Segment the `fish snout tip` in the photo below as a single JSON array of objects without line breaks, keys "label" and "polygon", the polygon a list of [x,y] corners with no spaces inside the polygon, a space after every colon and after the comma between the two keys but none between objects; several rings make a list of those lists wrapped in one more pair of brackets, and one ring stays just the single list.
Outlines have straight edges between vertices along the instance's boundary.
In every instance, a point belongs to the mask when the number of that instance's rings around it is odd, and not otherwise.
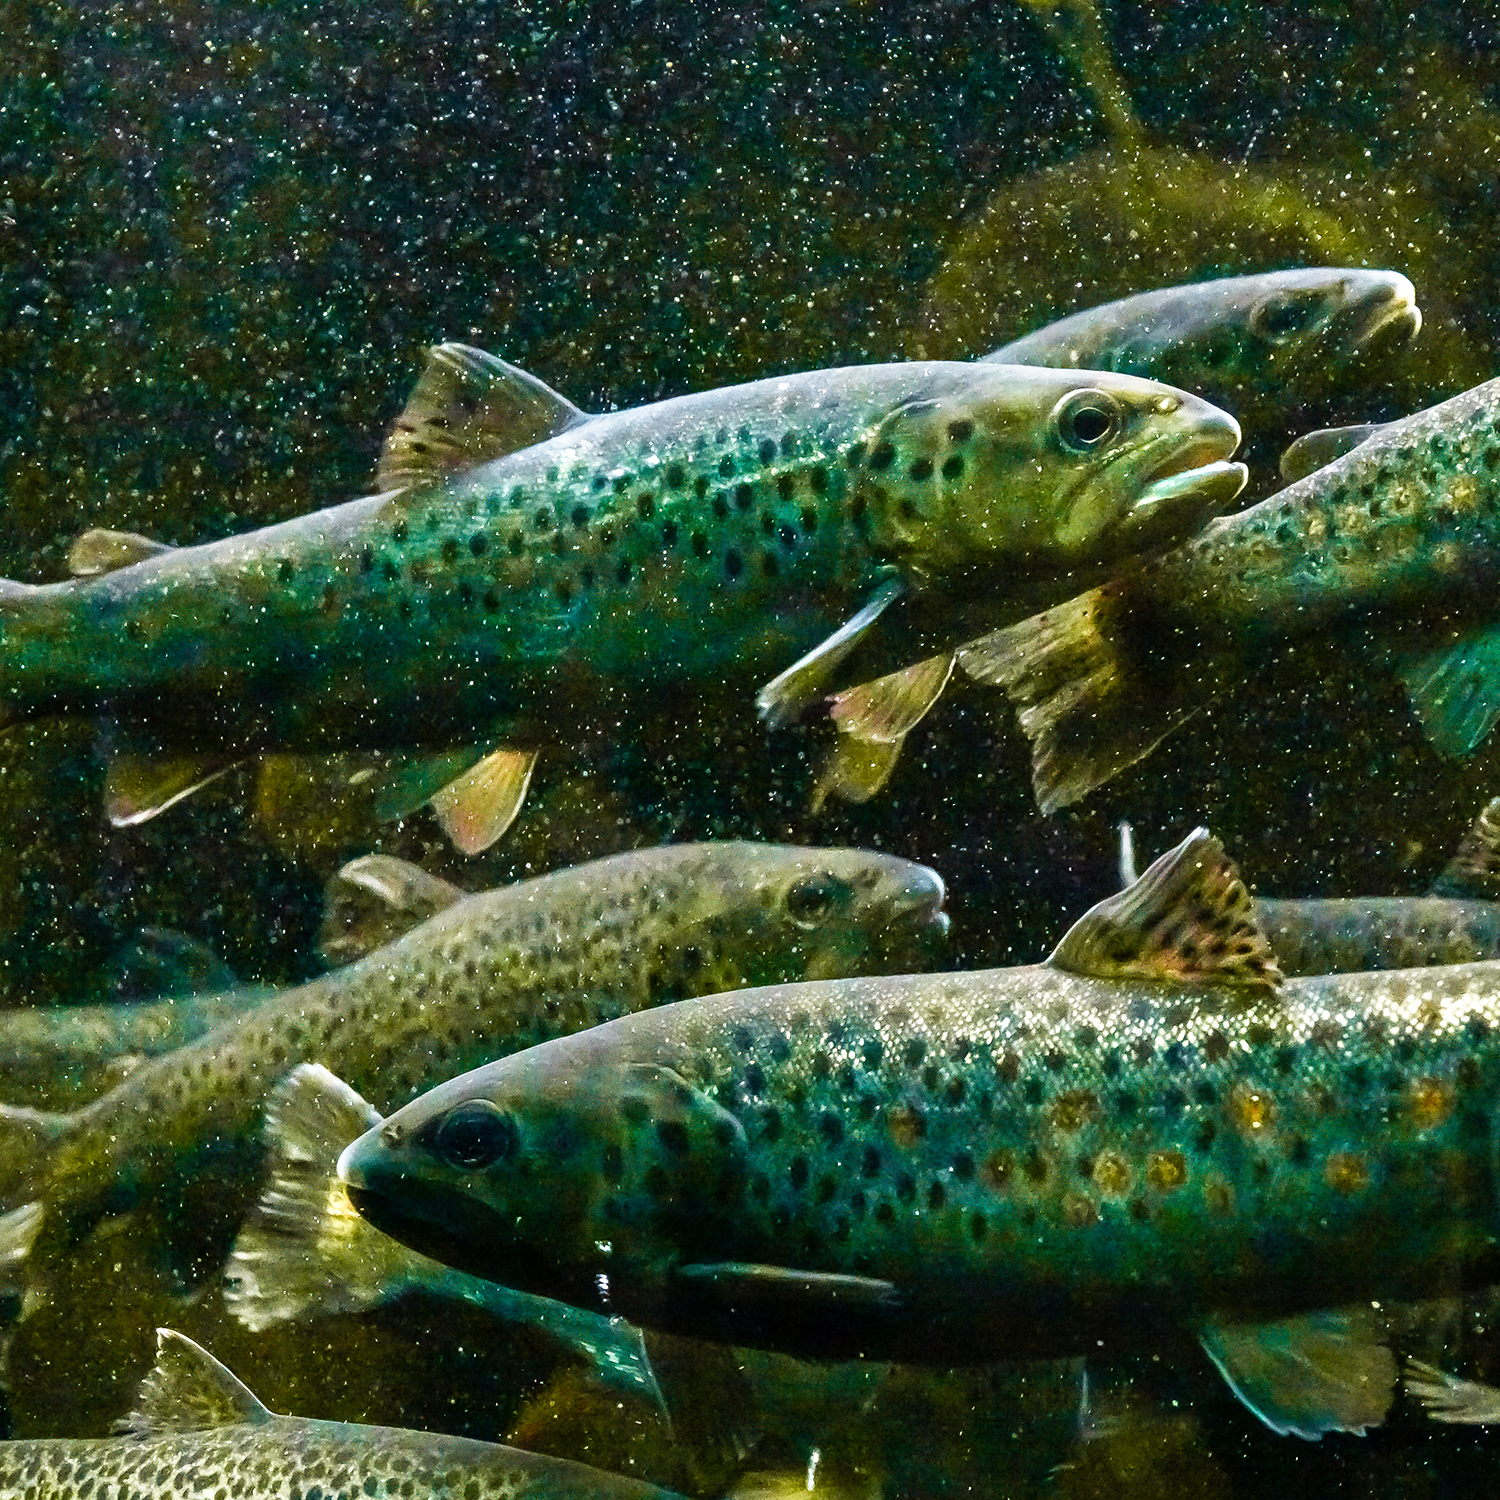
[{"label": "fish snout tip", "polygon": [[345,1146],[338,1159],[336,1166],[337,1177],[345,1188],[362,1188],[368,1184],[371,1163],[376,1156],[397,1146],[402,1136],[401,1129],[387,1122],[374,1127]]}]

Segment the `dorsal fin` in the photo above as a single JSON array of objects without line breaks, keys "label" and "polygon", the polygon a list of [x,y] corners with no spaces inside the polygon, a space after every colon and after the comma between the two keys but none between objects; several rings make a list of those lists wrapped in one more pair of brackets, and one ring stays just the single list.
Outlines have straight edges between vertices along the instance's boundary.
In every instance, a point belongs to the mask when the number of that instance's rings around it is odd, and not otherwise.
[{"label": "dorsal fin", "polygon": [[1199,828],[1175,849],[1159,858],[1130,887],[1096,905],[1073,925],[1048,960],[1054,967],[1093,977],[1205,982],[1265,990],[1274,989],[1282,980],[1269,942],[1256,921],[1250,895],[1218,840]]},{"label": "dorsal fin", "polygon": [[1279,461],[1280,476],[1284,484],[1289,485],[1326,466],[1396,424],[1370,423],[1314,430],[1297,439],[1284,450]]},{"label": "dorsal fin", "polygon": [[83,532],[71,545],[65,562],[73,577],[92,577],[113,571],[178,549],[139,534],[99,528]]},{"label": "dorsal fin", "polygon": [[136,1437],[196,1431],[240,1423],[267,1421],[274,1415],[217,1359],[184,1335],[169,1329],[157,1328],[157,1360],[140,1387],[135,1406],[120,1424],[123,1430]]},{"label": "dorsal fin", "polygon": [[320,955],[331,964],[344,964],[364,956],[415,927],[465,897],[469,893],[407,861],[381,854],[371,854],[344,864],[329,881],[325,892],[324,913],[317,944]]},{"label": "dorsal fin", "polygon": [[377,471],[377,481],[381,491],[419,488],[539,442],[588,420],[588,415],[536,377],[492,355],[458,342],[430,347],[426,367],[386,439]]},{"label": "dorsal fin", "polygon": [[1475,900],[1500,901],[1500,796],[1487,803],[1463,837],[1453,855],[1429,890],[1433,896]]}]

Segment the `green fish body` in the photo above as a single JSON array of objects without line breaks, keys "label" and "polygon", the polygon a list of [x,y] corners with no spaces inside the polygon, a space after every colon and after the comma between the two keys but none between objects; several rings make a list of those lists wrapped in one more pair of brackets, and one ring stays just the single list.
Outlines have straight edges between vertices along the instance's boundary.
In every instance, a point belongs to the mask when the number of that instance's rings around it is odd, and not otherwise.
[{"label": "green fish body", "polygon": [[242,1500],[286,1500],[286,1496],[363,1496],[377,1500],[613,1500],[675,1500],[668,1491],[577,1463],[462,1437],[376,1426],[275,1415],[217,1360],[181,1334],[159,1330],[157,1364],[147,1378],[124,1435],[102,1439],[23,1439],[0,1443],[0,1496],[5,1500],[85,1500],[107,1494],[119,1500],[174,1500],[185,1495],[233,1495]]},{"label": "green fish body", "polygon": [[[321,1059],[384,1110],[481,1060],[663,1001],[743,984],[888,966],[905,945],[946,930],[941,879],[922,865],[874,853],[727,842],[662,847],[607,858],[462,899],[366,958],[292,989],[174,1052],[145,1061],[109,1092],[71,1115],[0,1108],[4,1196],[11,1206],[40,1200],[59,1211],[59,1230],[75,1215],[85,1221],[200,1167],[206,1155],[254,1161],[263,1104],[272,1087],[299,1063]],[[37,1215],[29,1205],[3,1223],[18,1237],[35,1234]]]},{"label": "green fish body", "polygon": [[[1226,1369],[1242,1368],[1248,1327],[1310,1317],[1300,1334],[1317,1343],[1346,1337],[1321,1311],[1387,1297],[1426,1295],[1494,1253],[1500,1217],[1492,1176],[1494,1114],[1500,1080],[1500,966],[1489,964],[1277,983],[1244,887],[1201,834],[1075,925],[1048,963],[1030,968],[805,984],[702,999],[626,1020],[489,1065],[410,1104],[345,1150],[339,1172],[357,1207],[388,1232],[471,1272],[673,1330],[807,1354],[951,1362],[1082,1353],[1197,1334]],[[1260,1392],[1253,1404],[1289,1431],[1378,1422],[1395,1376],[1388,1350],[1370,1350],[1380,1403]]]},{"label": "green fish body", "polygon": [[1500,711],[1500,633],[1490,601],[1500,568],[1500,383],[1495,380],[1380,430],[1352,450],[1250,509],[1217,520],[1177,549],[1066,603],[974,642],[958,652],[958,665],[978,680],[1004,686],[1033,745],[1033,777],[1039,803],[1048,812],[1079,798],[1143,756],[1198,709],[1231,692],[1253,662],[1281,645],[1356,626],[1369,630],[1404,681],[1428,737],[1445,753],[1467,754],[1487,735]]},{"label": "green fish body", "polygon": [[1159,380],[1193,391],[1233,412],[1251,438],[1281,431],[1298,408],[1346,392],[1364,365],[1373,366],[1415,336],[1422,324],[1412,283],[1398,272],[1354,268],[1309,268],[1211,280],[1136,294],[1061,318],[984,356],[989,361],[1117,371]]}]

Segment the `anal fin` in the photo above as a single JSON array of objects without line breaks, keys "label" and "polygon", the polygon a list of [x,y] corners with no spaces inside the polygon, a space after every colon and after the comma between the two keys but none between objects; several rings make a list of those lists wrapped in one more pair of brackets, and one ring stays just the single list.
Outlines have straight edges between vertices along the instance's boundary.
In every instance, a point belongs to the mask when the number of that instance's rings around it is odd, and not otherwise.
[{"label": "anal fin", "polygon": [[1392,1401],[1397,1375],[1396,1361],[1369,1308],[1320,1312],[1277,1322],[1252,1325],[1213,1324],[1199,1335],[1201,1343],[1237,1397],[1274,1432],[1316,1440],[1329,1431],[1359,1432],[1382,1423]]},{"label": "anal fin", "polygon": [[1491,625],[1456,636],[1438,647],[1408,653],[1398,659],[1397,668],[1427,737],[1441,753],[1457,757],[1469,754],[1484,740],[1500,716],[1500,626]]},{"label": "anal fin", "polygon": [[149,820],[231,769],[239,761],[235,757],[150,755],[123,752],[111,755],[106,768],[105,786],[106,812],[111,824],[118,827],[132,826]]},{"label": "anal fin", "polygon": [[512,824],[524,802],[537,759],[537,752],[500,749],[491,753],[431,798],[431,804],[441,826],[458,849],[471,856],[480,853],[498,840]]}]

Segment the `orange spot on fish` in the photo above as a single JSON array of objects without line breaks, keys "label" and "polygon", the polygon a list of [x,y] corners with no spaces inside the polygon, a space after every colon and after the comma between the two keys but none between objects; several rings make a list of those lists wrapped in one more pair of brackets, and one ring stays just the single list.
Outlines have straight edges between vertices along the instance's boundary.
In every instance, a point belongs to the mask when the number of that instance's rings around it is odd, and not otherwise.
[{"label": "orange spot on fish", "polygon": [[1101,1191],[1109,1195],[1124,1196],[1129,1190],[1134,1176],[1127,1161],[1118,1151],[1104,1150],[1093,1161],[1092,1179]]},{"label": "orange spot on fish", "polygon": [[1269,1129],[1274,1121],[1276,1113],[1275,1101],[1269,1093],[1250,1085],[1239,1085],[1231,1092],[1228,1102],[1229,1117],[1234,1127],[1243,1134],[1254,1137]]},{"label": "orange spot on fish", "polygon": [[1451,1086],[1438,1078],[1420,1077],[1411,1082],[1407,1089],[1403,1112],[1408,1122],[1417,1129],[1430,1129],[1443,1123],[1451,1116],[1454,1105],[1454,1092]]},{"label": "orange spot on fish", "polygon": [[1064,1196],[1062,1206],[1063,1220],[1071,1227],[1083,1228],[1096,1224],[1099,1220],[1098,1208],[1092,1200],[1080,1194],[1069,1193]]},{"label": "orange spot on fish", "polygon": [[1351,1152],[1335,1152],[1330,1155],[1325,1166],[1325,1180],[1330,1188],[1344,1195],[1351,1195],[1362,1191],[1368,1187],[1370,1179],[1369,1167],[1364,1156]]}]

